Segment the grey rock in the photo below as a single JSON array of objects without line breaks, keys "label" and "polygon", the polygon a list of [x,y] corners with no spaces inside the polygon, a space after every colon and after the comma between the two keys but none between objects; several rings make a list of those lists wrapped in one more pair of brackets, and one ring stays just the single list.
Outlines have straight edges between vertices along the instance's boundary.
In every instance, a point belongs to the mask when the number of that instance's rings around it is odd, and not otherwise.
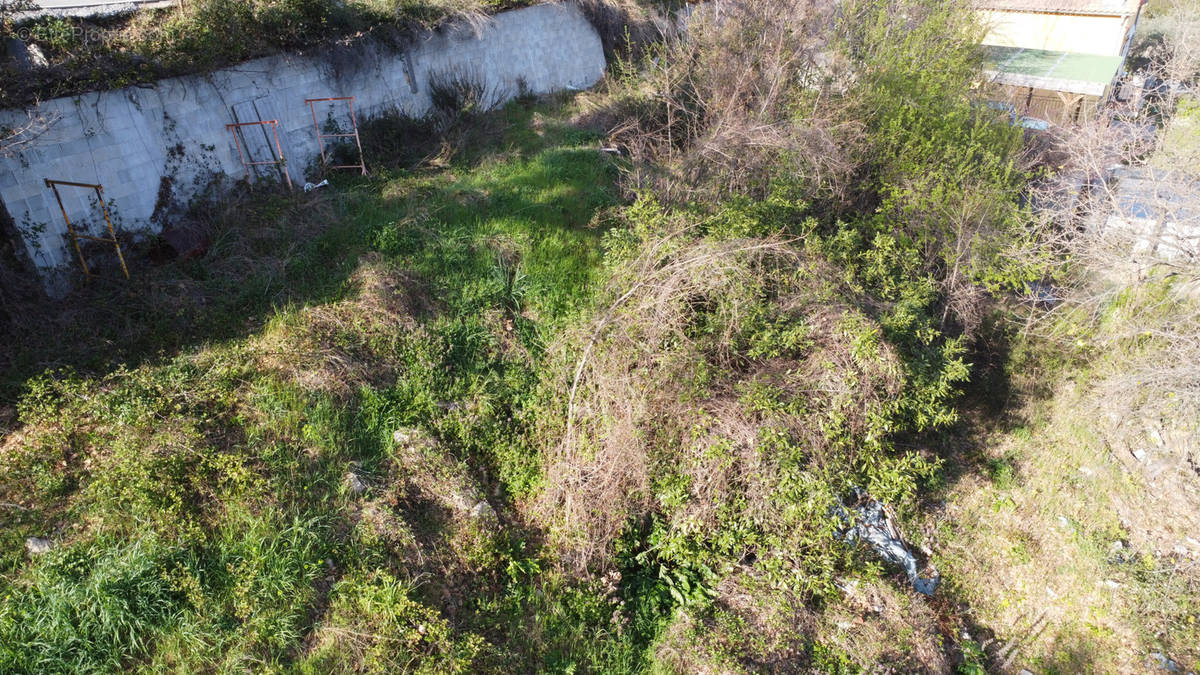
[{"label": "grey rock", "polygon": [[1165,447],[1164,439],[1158,429],[1154,427],[1148,427],[1146,434],[1150,441],[1160,448]]},{"label": "grey rock", "polygon": [[367,490],[367,486],[357,474],[352,471],[346,473],[344,482],[348,490],[355,495],[360,495]]},{"label": "grey rock", "polygon": [[26,44],[21,40],[14,37],[9,37],[5,42],[5,49],[7,56],[11,59],[13,64],[18,72],[27,72],[33,69],[33,65],[30,58]]},{"label": "grey rock", "polygon": [[407,447],[415,445],[424,442],[425,436],[421,430],[414,428],[399,428],[393,432],[393,440],[396,445]]},{"label": "grey rock", "polygon": [[28,537],[25,542],[26,550],[32,555],[41,555],[50,552],[54,547],[54,543],[48,539],[36,537]]},{"label": "grey rock", "polygon": [[43,68],[48,66],[49,62],[40,47],[32,43],[27,43],[26,47],[30,63],[37,68]]},{"label": "grey rock", "polygon": [[486,517],[494,517],[495,515],[494,509],[491,506],[487,501],[480,501],[470,510],[470,516],[474,519],[478,519]]}]

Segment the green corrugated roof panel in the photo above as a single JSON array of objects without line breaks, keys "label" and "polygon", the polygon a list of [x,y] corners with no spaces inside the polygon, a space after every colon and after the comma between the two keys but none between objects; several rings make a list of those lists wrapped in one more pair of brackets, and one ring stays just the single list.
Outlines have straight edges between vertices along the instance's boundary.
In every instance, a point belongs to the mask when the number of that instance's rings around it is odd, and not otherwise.
[{"label": "green corrugated roof panel", "polygon": [[1115,56],[1094,55],[999,46],[986,46],[985,68],[998,83],[1101,96],[1113,81],[1123,64],[1123,57]]}]

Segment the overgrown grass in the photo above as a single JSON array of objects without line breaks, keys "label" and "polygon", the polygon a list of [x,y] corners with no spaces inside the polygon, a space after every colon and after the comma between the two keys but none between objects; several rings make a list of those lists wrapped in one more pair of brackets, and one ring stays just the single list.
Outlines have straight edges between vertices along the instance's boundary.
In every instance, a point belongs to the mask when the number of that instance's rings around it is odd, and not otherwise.
[{"label": "overgrown grass", "polygon": [[[909,506],[926,461],[890,446],[890,426],[943,424],[962,366],[952,340],[905,344],[906,326],[931,322],[929,279],[871,254],[879,245],[816,232],[803,202],[733,202],[719,214],[662,212],[649,201],[619,209],[616,166],[595,135],[566,124],[572,105],[523,101],[488,116],[458,152],[419,167],[337,179],[329,190],[306,197],[249,194],[217,216],[215,243],[206,259],[139,268],[132,285],[85,288],[47,317],[60,336],[49,342],[28,334],[11,360],[10,391],[22,391],[1,452],[0,501],[5,503],[0,611],[4,663],[13,672],[94,669],[239,669],[254,664],[305,671],[635,671],[668,665],[670,644],[690,620],[727,622],[702,654],[736,642],[759,608],[726,609],[719,588],[786,586],[769,601],[792,609],[835,599],[841,574],[882,584],[888,573],[839,541],[830,506],[856,482]],[[579,500],[580,508],[613,510],[619,540],[594,539],[606,552],[583,565],[553,537],[556,514],[534,508],[571,478],[546,460],[567,407],[560,367],[627,277],[643,246],[690,218],[700,218],[699,243],[681,239],[667,246],[666,271],[707,247],[716,253],[777,231],[809,239],[809,248],[781,240],[778,257],[765,266],[721,255],[691,269],[692,290],[665,298],[685,319],[634,310],[604,337],[605,363],[620,363],[629,339],[661,349],[653,378],[635,358],[628,372],[658,383],[653,399],[664,405],[638,433],[684,439],[709,427],[686,411],[720,403],[746,408],[747,444],[711,425],[704,452],[671,458],[671,441],[655,450],[649,493],[633,485],[628,497],[638,508]],[[852,663],[834,637],[807,630],[771,636],[804,663]],[[900,311],[855,304],[822,309],[850,284],[891,279]],[[49,554],[26,555],[22,542],[33,535],[56,543]],[[761,462],[758,485],[737,476],[746,461]],[[689,487],[716,475],[728,487],[699,493]],[[603,433],[603,398],[596,398],[589,428]],[[843,280],[826,279],[829,264],[847,265]],[[744,284],[722,285],[721,266]],[[745,658],[759,658],[755,643],[744,645]]]},{"label": "overgrown grass", "polygon": [[[338,181],[324,198],[272,197],[221,221],[217,243],[207,259],[143,269],[122,293],[92,288],[61,309],[100,304],[93,324],[62,319],[77,374],[58,370],[28,381],[2,452],[3,589],[0,593],[0,661],[7,673],[148,667],[174,670],[287,666],[313,672],[347,668],[371,672],[523,670],[604,662],[624,671],[637,651],[628,639],[611,634],[612,606],[602,593],[543,570],[540,548],[519,524],[497,529],[495,516],[469,514],[481,502],[514,524],[510,495],[526,492],[540,473],[519,432],[534,397],[542,334],[588,306],[606,210],[616,201],[615,169],[592,136],[559,121],[560,105],[526,103],[507,107],[492,120],[493,136],[442,170],[397,171]],[[30,343],[12,360],[26,373],[63,361],[52,346]],[[49,537],[57,545],[49,555],[27,558],[21,549],[27,536]],[[166,288],[187,288],[169,307],[157,304]],[[119,326],[103,319],[137,309]],[[124,343],[122,350],[102,351],[109,341]]]},{"label": "overgrown grass", "polygon": [[[1088,354],[1089,331],[1078,325],[1078,355],[1064,361],[1061,343],[1019,337],[1012,361],[1014,396],[997,419],[973,414],[974,428],[962,445],[973,450],[957,458],[959,477],[936,495],[941,508],[921,518],[952,597],[969,604],[975,625],[964,629],[983,646],[993,663],[1057,672],[1142,670],[1156,665],[1154,654],[1186,666],[1195,662],[1200,609],[1195,600],[1200,583],[1192,561],[1200,550],[1187,539],[1197,517],[1185,499],[1193,479],[1176,468],[1191,451],[1187,438],[1195,431],[1195,415],[1181,402],[1115,400],[1111,380],[1122,376],[1156,347],[1145,343]],[[962,470],[971,461],[984,465],[987,471]],[[1118,307],[1113,307],[1115,321],[1123,324]]]},{"label": "overgrown grass", "polygon": [[[211,216],[216,239],[206,259],[139,268],[131,285],[97,285],[12,330],[5,392],[13,402],[0,455],[0,666],[16,672],[123,669],[414,672],[594,672],[919,671],[1138,669],[1152,648],[1168,658],[1194,659],[1196,578],[1183,553],[1160,550],[1184,537],[1192,511],[1149,498],[1120,451],[1155,443],[1145,474],[1162,459],[1184,468],[1190,421],[1120,436],[1098,434],[1096,398],[1130,360],[1160,357],[1170,342],[1123,326],[1129,316],[1169,318],[1170,279],[1116,296],[1100,318],[1062,317],[1073,347],[1014,338],[1004,292],[1032,274],[1007,255],[1022,245],[1017,133],[962,97],[977,66],[972,26],[961,4],[857,0],[800,23],[811,2],[740,6],[682,44],[622,70],[612,98],[584,113],[578,99],[516,102],[494,113],[364,122],[376,176],[335,178],[332,187],[304,197],[248,192]],[[914,550],[941,570],[945,583],[928,599],[868,548],[845,542],[852,502],[866,495],[885,502]],[[857,122],[825,128],[807,81]],[[597,113],[626,123],[607,138],[580,128]],[[52,540],[50,553],[24,553],[30,535]],[[616,140],[631,154],[620,161],[600,149]]]}]

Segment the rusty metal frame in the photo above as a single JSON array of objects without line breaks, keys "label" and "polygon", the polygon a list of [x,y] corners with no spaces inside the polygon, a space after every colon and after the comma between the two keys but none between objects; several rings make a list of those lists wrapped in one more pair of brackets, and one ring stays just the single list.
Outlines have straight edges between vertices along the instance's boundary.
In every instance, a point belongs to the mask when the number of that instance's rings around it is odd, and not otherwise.
[{"label": "rusty metal frame", "polygon": [[[363,175],[367,175],[364,156],[359,135],[354,107],[355,96],[348,97],[337,97],[308,99],[304,100],[311,108],[315,131],[321,155],[322,165],[329,169],[359,169]],[[350,119],[352,123],[353,133],[335,134],[322,134],[314,103],[347,101],[349,108]],[[331,138],[351,138],[355,139],[359,154],[360,160],[359,164],[347,165],[329,166],[323,140]]]},{"label": "rusty metal frame", "polygon": [[[247,181],[251,180],[252,166],[274,165],[281,168],[287,183],[289,190],[294,189],[286,163],[278,133],[279,124],[278,120],[264,120],[261,121],[227,124],[226,128],[233,134],[240,159],[246,172]],[[249,160],[249,147],[244,153],[242,149],[242,140],[239,134],[242,128],[252,126],[269,126],[272,130],[277,152],[278,160],[257,162]]]},{"label": "rusty metal frame", "polygon": [[[93,276],[86,262],[79,243],[80,239],[113,244],[123,272],[128,281],[130,276],[120,245],[115,233],[107,206],[102,194],[102,185],[47,179],[45,179],[45,186],[53,191],[67,226],[73,244],[86,277],[90,280]],[[78,234],[68,216],[59,191],[60,186],[94,189],[111,238],[104,238]]]}]

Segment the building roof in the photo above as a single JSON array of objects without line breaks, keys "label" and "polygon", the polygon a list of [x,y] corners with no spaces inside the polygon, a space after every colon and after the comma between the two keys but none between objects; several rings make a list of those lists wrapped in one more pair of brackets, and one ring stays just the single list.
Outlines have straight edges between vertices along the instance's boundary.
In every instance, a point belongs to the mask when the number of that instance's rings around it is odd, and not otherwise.
[{"label": "building roof", "polygon": [[985,46],[985,73],[995,82],[1002,84],[1097,96],[1103,96],[1116,77],[1125,60],[1119,56],[1093,55],[1011,47]]},{"label": "building roof", "polygon": [[975,9],[988,10],[1042,13],[1079,14],[1123,16],[1130,16],[1136,14],[1143,0],[974,0]]}]

